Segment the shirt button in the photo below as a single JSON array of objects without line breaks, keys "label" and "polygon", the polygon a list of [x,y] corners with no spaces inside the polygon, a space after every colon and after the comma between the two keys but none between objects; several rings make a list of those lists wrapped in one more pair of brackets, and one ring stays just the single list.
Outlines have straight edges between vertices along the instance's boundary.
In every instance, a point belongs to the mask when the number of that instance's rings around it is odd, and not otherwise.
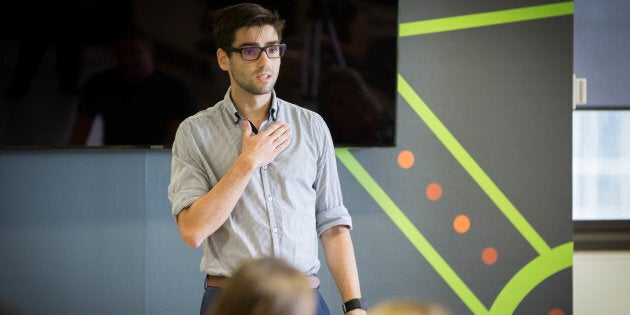
[{"label": "shirt button", "polygon": [[268,201],[272,201],[273,198],[270,196],[268,196],[267,199]]},{"label": "shirt button", "polygon": [[267,166],[263,166],[262,169],[265,170],[267,169]]},{"label": "shirt button", "polygon": [[277,227],[275,227],[271,230],[273,230],[273,233],[277,233],[278,230]]}]

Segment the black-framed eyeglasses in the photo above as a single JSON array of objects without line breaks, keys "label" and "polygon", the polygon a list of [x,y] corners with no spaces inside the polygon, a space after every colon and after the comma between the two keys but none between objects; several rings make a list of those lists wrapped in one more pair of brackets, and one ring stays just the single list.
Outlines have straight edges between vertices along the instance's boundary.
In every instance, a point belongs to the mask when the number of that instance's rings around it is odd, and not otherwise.
[{"label": "black-framed eyeglasses", "polygon": [[243,60],[248,61],[253,61],[259,59],[264,50],[268,58],[273,59],[281,58],[284,54],[286,50],[286,44],[282,43],[278,43],[267,46],[261,47],[245,47],[241,48],[229,47],[223,47],[224,51],[239,52]]}]

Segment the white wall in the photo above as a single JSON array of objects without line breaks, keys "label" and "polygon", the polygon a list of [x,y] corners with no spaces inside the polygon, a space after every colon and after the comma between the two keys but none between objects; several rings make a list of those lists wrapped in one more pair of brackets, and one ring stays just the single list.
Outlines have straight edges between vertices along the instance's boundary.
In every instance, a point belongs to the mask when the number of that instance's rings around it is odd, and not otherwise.
[{"label": "white wall", "polygon": [[630,251],[576,251],[574,255],[573,278],[573,293],[574,315],[613,314],[630,314],[630,262]]}]

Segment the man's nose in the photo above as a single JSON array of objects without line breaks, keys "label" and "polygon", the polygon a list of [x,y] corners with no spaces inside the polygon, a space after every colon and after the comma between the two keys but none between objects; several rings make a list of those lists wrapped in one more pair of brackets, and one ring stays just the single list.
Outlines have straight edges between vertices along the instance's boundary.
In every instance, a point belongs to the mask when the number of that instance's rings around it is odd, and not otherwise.
[{"label": "man's nose", "polygon": [[268,57],[267,52],[266,50],[262,50],[259,59],[257,61],[258,65],[266,65],[268,62],[270,58]]}]

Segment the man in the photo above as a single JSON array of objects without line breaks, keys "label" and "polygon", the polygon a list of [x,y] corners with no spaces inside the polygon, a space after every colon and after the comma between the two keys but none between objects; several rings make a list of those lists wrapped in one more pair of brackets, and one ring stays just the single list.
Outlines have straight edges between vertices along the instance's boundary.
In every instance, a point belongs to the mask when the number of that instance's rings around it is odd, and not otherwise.
[{"label": "man", "polygon": [[308,276],[319,300],[319,314],[331,314],[318,289],[319,279],[315,276],[319,269],[317,237],[321,240],[329,269],[336,283],[348,314],[365,314],[365,305],[362,299],[350,233],[351,219],[343,203],[331,136],[322,118],[317,114],[277,98],[273,89],[280,67],[280,61],[286,47],[280,42],[284,23],[277,14],[257,4],[235,4],[214,13],[214,36],[219,67],[228,73],[231,85],[223,100],[187,119],[179,127],[173,147],[171,182],[168,189],[173,212],[184,241],[192,247],[203,246],[201,269],[207,275],[205,292],[201,312],[205,312],[215,295],[239,266],[249,260],[264,256],[274,256],[283,259]]}]

